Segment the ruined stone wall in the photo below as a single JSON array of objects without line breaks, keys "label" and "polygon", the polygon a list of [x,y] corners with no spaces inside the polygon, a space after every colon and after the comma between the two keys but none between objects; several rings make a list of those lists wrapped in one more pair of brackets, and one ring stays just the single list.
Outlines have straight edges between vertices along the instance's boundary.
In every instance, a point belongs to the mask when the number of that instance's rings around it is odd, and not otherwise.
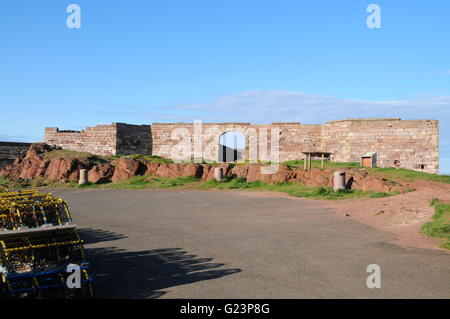
[{"label": "ruined stone wall", "polygon": [[30,147],[31,143],[9,142],[0,142],[0,167],[4,166],[4,165],[12,163],[13,160],[17,158],[21,155],[27,152],[28,148]]},{"label": "ruined stone wall", "polygon": [[124,155],[137,154],[152,155],[152,142],[151,125],[131,125],[120,123],[116,123],[117,137],[116,144],[117,142],[116,155]]},{"label": "ruined stone wall", "polygon": [[394,160],[400,161],[400,167],[434,173],[439,172],[439,155],[438,148],[439,144],[438,121],[430,120],[372,119],[363,119],[359,120],[346,120],[330,122],[323,125],[322,130],[322,149],[332,153],[332,160],[340,162],[358,162],[364,153],[377,152],[377,167],[394,167]]},{"label": "ruined stone wall", "polygon": [[[215,161],[219,161],[219,139],[224,133],[232,131],[240,133],[245,136],[245,143],[246,145],[243,156],[244,160],[246,159],[269,160],[272,146],[272,136],[277,130],[279,137],[279,160],[283,161],[303,158],[302,151],[314,151],[319,148],[321,144],[321,125],[304,125],[297,123],[278,123],[259,125],[248,123],[204,123],[196,129],[194,123],[153,123],[151,128],[153,144],[153,154],[164,157],[173,158],[172,152],[179,150],[193,154],[197,154],[194,148],[194,135],[197,135],[197,141],[201,139],[201,151],[200,157],[206,160]],[[186,134],[190,136],[190,139],[183,150],[182,136],[184,138]],[[178,144],[178,149],[173,147]]]},{"label": "ruined stone wall", "polygon": [[[370,152],[377,152],[377,165],[381,167],[393,167],[396,160],[400,162],[400,167],[428,172],[438,173],[439,164],[438,143],[439,145],[438,122],[433,120],[367,119],[334,121],[321,125],[308,125],[292,122],[285,122],[259,125],[248,123],[204,123],[200,125],[192,123],[154,123],[150,125],[131,125],[120,123],[90,127],[83,131],[77,132],[60,131],[56,128],[45,128],[45,143],[68,149],[103,155],[151,154],[169,158],[188,160],[198,160],[219,161],[219,144],[220,136],[229,131],[234,131],[244,135],[246,145],[243,154],[243,160],[280,161],[304,159],[304,152],[330,152],[332,161],[347,162],[358,162],[363,154]],[[279,158],[270,157],[273,138],[276,133],[279,139]],[[201,141],[195,145],[194,140]]]},{"label": "ruined stone wall", "polygon": [[80,131],[64,131],[54,127],[45,128],[44,140],[48,145],[60,147],[64,149],[82,152],[87,152],[99,155],[116,155],[116,151],[117,147],[116,143],[117,137],[116,123],[108,125],[98,125],[94,127],[88,127],[84,130]]},{"label": "ruined stone wall", "polygon": [[45,128],[45,143],[54,146],[60,147],[64,149],[90,153],[100,155],[118,155],[141,154],[151,154],[152,146],[151,125],[133,125],[121,123],[115,123],[108,125],[98,125],[94,127],[88,127],[84,130],[80,131],[63,131],[55,127]]}]

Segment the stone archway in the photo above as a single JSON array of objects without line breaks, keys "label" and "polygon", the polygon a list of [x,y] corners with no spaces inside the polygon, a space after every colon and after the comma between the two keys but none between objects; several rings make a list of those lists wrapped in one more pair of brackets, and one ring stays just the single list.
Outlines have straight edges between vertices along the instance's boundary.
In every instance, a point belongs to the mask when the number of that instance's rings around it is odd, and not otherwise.
[{"label": "stone archway", "polygon": [[237,162],[244,161],[246,152],[246,135],[236,130],[229,130],[220,134],[218,144],[218,149],[217,153],[218,157],[218,162]]}]

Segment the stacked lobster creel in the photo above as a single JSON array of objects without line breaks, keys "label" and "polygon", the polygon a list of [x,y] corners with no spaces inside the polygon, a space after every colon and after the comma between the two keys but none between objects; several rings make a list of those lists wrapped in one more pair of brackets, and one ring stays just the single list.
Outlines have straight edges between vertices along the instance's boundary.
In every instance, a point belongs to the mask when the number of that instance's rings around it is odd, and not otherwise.
[{"label": "stacked lobster creel", "polygon": [[[81,298],[92,297],[91,280],[88,275],[88,265],[85,261],[83,243],[78,236],[67,205],[62,199],[56,198],[48,193],[40,193],[35,190],[27,190],[16,192],[9,192],[4,188],[0,193],[0,298]],[[79,288],[68,285],[69,278],[72,274],[79,275],[79,280],[74,279],[75,285],[78,281],[81,285]]]}]

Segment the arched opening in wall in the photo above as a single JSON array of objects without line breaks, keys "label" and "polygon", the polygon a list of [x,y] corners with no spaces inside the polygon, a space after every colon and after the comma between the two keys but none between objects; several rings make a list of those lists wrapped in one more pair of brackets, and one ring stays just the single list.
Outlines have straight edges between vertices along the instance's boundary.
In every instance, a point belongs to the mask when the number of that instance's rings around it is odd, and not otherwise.
[{"label": "arched opening in wall", "polygon": [[241,133],[233,131],[229,131],[221,135],[219,139],[218,152],[218,162],[234,162],[242,160],[244,158],[245,146],[245,136]]}]

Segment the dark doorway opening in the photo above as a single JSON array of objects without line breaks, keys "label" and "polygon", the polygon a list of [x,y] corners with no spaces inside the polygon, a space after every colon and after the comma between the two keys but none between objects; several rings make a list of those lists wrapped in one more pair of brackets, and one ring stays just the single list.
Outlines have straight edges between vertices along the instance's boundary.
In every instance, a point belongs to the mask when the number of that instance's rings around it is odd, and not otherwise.
[{"label": "dark doorway opening", "polygon": [[219,162],[236,162],[242,160],[244,156],[245,146],[245,136],[242,134],[234,131],[230,131],[225,133],[220,137],[219,142],[219,147],[218,158]]}]

